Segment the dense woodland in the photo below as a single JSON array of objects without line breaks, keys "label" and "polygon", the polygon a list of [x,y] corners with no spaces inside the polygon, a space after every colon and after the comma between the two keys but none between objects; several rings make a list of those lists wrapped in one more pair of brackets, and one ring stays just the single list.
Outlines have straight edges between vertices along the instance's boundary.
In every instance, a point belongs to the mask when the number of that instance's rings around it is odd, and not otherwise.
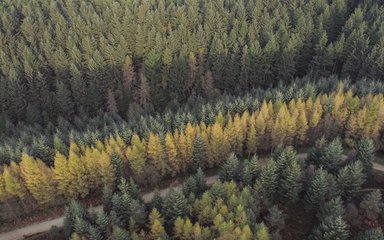
[{"label": "dense woodland", "polygon": [[[67,209],[64,229],[66,237],[73,239],[181,239],[187,240],[198,239],[225,239],[258,240],[281,239],[340,240],[354,239],[359,240],[379,240],[384,238],[382,230],[380,226],[383,222],[382,213],[384,209],[384,204],[380,190],[361,191],[363,185],[372,174],[372,161],[374,150],[372,141],[366,140],[360,141],[356,149],[356,157],[345,160],[341,157],[343,149],[340,141],[337,139],[330,142],[320,141],[312,151],[307,161],[298,160],[292,147],[279,148],[273,153],[273,157],[265,163],[260,162],[256,156],[249,160],[239,161],[234,154],[229,155],[219,170],[220,180],[208,189],[201,168],[184,182],[182,190],[170,190],[163,199],[157,192],[149,204],[144,204],[137,187],[132,180],[122,180],[114,192],[109,188],[104,188],[104,214],[89,213],[78,202],[72,202]],[[59,236],[56,231],[51,231],[52,237]]]},{"label": "dense woodland", "polygon": [[[379,240],[383,239],[384,207],[380,185],[373,173],[373,162],[377,151],[384,151],[384,2],[380,0],[242,0],[158,0],[2,0],[0,4],[0,223],[7,223],[25,218],[50,207],[67,206],[64,230],[53,229],[50,234],[52,238],[103,240],[180,239],[242,239]],[[152,190],[176,179],[184,179],[181,190],[173,189],[163,198],[157,192],[151,202],[144,202],[141,195],[143,189]],[[103,196],[103,213],[90,212],[79,202]],[[220,181],[208,187],[204,178],[207,171],[220,174]],[[297,157],[297,149],[308,153]]]},{"label": "dense woodland", "polygon": [[192,0],[181,1],[169,0],[156,1],[124,0],[70,0],[66,1],[30,0],[5,0],[0,2],[0,109],[3,118],[15,122],[39,123],[44,126],[50,122],[56,123],[59,116],[72,120],[76,116],[95,116],[102,112],[118,113],[124,118],[136,113],[162,109],[184,103],[191,97],[198,96],[209,98],[222,92],[237,93],[256,87],[274,86],[279,82],[288,83],[296,77],[310,76],[316,79],[336,74],[356,80],[363,78],[383,80],[384,74],[384,9],[380,0],[337,0],[279,1],[247,0],[243,1],[225,0],[204,1]]}]

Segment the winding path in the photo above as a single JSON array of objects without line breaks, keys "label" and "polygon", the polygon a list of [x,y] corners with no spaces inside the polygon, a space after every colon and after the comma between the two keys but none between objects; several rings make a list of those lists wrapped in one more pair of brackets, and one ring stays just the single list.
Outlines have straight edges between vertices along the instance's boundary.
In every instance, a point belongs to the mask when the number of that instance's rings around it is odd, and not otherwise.
[{"label": "winding path", "polygon": [[[63,226],[64,216],[56,218],[37,223],[24,227],[8,232],[4,233],[0,233],[0,240],[12,240],[25,239],[31,236],[41,233],[49,231],[53,226],[59,227]],[[218,175],[213,175],[215,176],[205,177],[207,185],[211,185],[217,181],[218,181],[219,177]],[[160,195],[165,196],[171,188],[181,189],[181,184],[174,187],[170,187],[160,190]],[[150,202],[153,197],[154,191],[149,193],[143,194],[143,198],[145,202]],[[384,165],[379,164],[374,162],[373,167],[375,171],[384,172]],[[102,206],[98,206],[96,207],[92,207],[89,209],[98,212],[102,212]],[[296,156],[301,159],[306,158],[308,154],[306,153],[301,153]],[[346,156],[343,157],[346,158]]]}]

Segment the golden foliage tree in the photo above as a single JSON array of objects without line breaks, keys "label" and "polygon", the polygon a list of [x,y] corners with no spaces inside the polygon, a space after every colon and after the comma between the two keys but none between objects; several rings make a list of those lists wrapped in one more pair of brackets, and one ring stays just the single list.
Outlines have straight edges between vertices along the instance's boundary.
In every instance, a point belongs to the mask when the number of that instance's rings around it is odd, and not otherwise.
[{"label": "golden foliage tree", "polygon": [[3,173],[3,179],[4,189],[8,196],[19,197],[17,198],[24,199],[25,195],[26,195],[27,191],[24,185],[23,179],[22,179],[20,167],[16,163],[12,161],[9,166],[5,166]]},{"label": "golden foliage tree", "polygon": [[145,166],[146,161],[145,140],[141,141],[139,136],[135,133],[132,137],[131,144],[127,149],[125,153],[127,159],[130,166],[134,173],[134,174],[138,174],[137,175],[142,173]]},{"label": "golden foliage tree", "polygon": [[177,154],[177,149],[175,144],[173,138],[172,134],[168,133],[166,133],[165,140],[165,150],[167,158],[167,161],[170,167],[170,169],[172,176],[174,176],[179,173],[181,169],[180,162],[178,161]]},{"label": "golden foliage tree", "polygon": [[168,169],[167,165],[165,161],[165,157],[164,148],[161,143],[160,138],[157,134],[150,133],[147,148],[147,154],[149,161],[156,169],[159,173],[163,176],[167,173]]},{"label": "golden foliage tree", "polygon": [[53,175],[50,169],[39,159],[35,160],[30,156],[23,152],[21,159],[20,165],[21,173],[25,183],[26,187],[31,194],[33,198],[39,202],[40,204],[44,204],[53,202],[56,193],[54,185],[52,184],[53,180]]}]

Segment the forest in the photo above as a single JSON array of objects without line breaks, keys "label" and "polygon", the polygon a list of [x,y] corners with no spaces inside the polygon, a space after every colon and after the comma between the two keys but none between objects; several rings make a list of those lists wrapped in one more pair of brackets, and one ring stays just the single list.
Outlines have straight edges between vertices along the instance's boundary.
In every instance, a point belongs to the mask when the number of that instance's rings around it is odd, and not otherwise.
[{"label": "forest", "polygon": [[309,76],[315,79],[336,74],[343,78],[380,80],[384,78],[383,57],[384,41],[383,0],[302,0],[281,1],[245,0],[241,1],[229,0],[204,1],[200,0],[84,0],[49,1],[45,0],[5,0],[0,2],[0,110],[4,120],[42,125],[55,124],[60,116],[70,120],[77,116],[94,117],[106,111],[123,117],[178,106],[197,96],[211,98],[221,93],[240,94],[255,87],[269,87],[281,82],[288,83],[297,77]]},{"label": "forest", "polygon": [[[298,239],[321,240],[383,240],[384,202],[382,197],[384,178],[384,138],[384,2],[380,0],[240,0],[82,0],[2,0],[0,8],[0,232],[46,213],[50,217],[49,209],[60,209],[65,217],[63,227],[54,227],[40,239],[125,240],[207,240],[216,239],[265,240]],[[93,211],[88,208],[89,202],[101,203],[102,211]],[[144,198],[144,193],[154,193],[150,199]]]}]

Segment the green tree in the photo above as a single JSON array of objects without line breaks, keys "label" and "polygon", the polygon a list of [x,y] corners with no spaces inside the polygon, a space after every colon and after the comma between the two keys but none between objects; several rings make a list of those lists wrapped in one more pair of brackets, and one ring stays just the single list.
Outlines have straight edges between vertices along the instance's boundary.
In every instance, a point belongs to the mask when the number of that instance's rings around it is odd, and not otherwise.
[{"label": "green tree", "polygon": [[362,139],[357,143],[356,150],[357,154],[356,159],[362,163],[364,169],[364,173],[369,177],[373,176],[372,175],[373,166],[373,162],[375,155],[375,149],[373,141],[369,139]]},{"label": "green tree", "polygon": [[364,216],[370,220],[377,220],[380,213],[383,211],[384,205],[382,198],[381,192],[379,190],[375,190],[370,193],[365,195],[361,203],[360,202],[360,206],[364,213]]},{"label": "green tree", "polygon": [[163,210],[162,214],[165,218],[165,222],[169,225],[173,224],[177,217],[182,217],[186,214],[187,208],[187,202],[185,197],[182,192],[181,192],[177,190],[171,189],[168,193],[164,199],[162,206],[162,210]]},{"label": "green tree", "polygon": [[240,164],[235,154],[233,153],[231,153],[223,165],[221,166],[219,174],[220,178],[220,180],[224,182],[227,181],[235,180],[236,181],[240,180],[240,176],[241,172]]}]

